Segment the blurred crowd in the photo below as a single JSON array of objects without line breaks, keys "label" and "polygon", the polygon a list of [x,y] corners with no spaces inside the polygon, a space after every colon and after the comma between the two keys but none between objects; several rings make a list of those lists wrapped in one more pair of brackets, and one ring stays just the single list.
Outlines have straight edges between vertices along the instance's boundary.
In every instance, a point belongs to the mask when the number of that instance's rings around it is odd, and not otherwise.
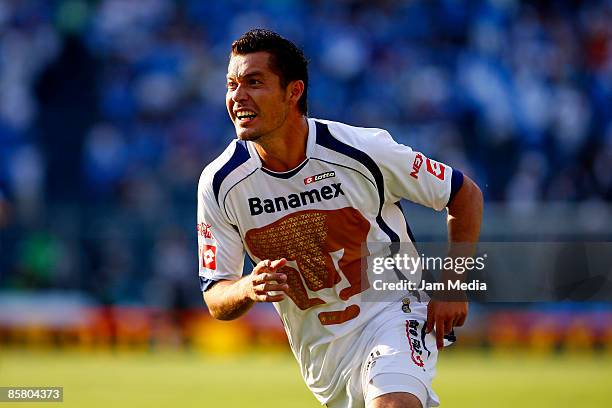
[{"label": "blurred crowd", "polygon": [[524,208],[539,202],[563,201],[604,203],[612,200],[612,0],[523,2],[515,0],[357,1],[258,0],[254,1],[146,0],[53,1],[5,0],[0,2],[0,232],[0,276],[3,287],[72,287],[88,291],[104,302],[139,301],[181,304],[187,299],[200,302],[195,275],[195,190],[200,171],[234,138],[224,103],[226,66],[231,41],[252,27],[269,27],[300,44],[310,62],[309,116],[389,129],[395,139],[466,172],[482,186],[486,199]]}]

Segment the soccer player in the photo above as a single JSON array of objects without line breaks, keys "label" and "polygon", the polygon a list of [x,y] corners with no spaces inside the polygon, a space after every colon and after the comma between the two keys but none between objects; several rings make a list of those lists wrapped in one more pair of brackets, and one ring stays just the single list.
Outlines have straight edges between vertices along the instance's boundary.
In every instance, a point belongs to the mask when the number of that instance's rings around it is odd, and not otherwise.
[{"label": "soccer player", "polygon": [[[467,302],[434,300],[408,293],[384,302],[364,302],[365,294],[373,289],[361,275],[362,243],[413,242],[398,200],[405,198],[439,211],[448,208],[449,242],[477,242],[482,212],[482,194],[476,185],[462,173],[394,141],[386,130],[354,127],[345,124],[307,117],[308,65],[301,51],[291,42],[271,31],[259,29],[247,32],[232,44],[227,76],[227,109],[238,136],[217,159],[204,168],[198,186],[198,214],[199,274],[203,296],[212,316],[223,321],[238,318],[257,302],[272,302],[284,325],[292,349],[308,387],[322,404],[333,407],[428,407],[440,404],[431,386],[438,351],[444,344],[444,336],[466,321]],[[242,277],[244,250],[255,265],[250,275]]]}]

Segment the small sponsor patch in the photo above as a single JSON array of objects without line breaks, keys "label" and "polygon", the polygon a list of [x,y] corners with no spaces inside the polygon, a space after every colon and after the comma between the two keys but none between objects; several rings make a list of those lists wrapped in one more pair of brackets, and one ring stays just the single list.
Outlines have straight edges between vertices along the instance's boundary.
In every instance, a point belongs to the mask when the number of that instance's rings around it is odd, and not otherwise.
[{"label": "small sponsor patch", "polygon": [[410,174],[413,178],[418,179],[418,174],[422,165],[423,161],[423,159],[422,155],[417,153],[414,161],[412,167],[412,171]]},{"label": "small sponsor patch", "polygon": [[445,166],[442,164],[438,162],[428,159],[426,159],[426,163],[427,171],[441,180],[444,180],[445,172]]},{"label": "small sponsor patch", "polygon": [[202,248],[201,256],[202,260],[202,267],[212,270],[216,270],[216,250],[217,250],[216,246],[204,244]]},{"label": "small sponsor patch", "polygon": [[335,177],[335,173],[336,172],[332,171],[331,172],[327,172],[312,176],[306,177],[304,180],[304,184],[306,185],[322,180],[332,177]]},{"label": "small sponsor patch", "polygon": [[197,228],[198,236],[201,236],[205,238],[212,239],[213,237],[212,233],[211,226],[210,224],[200,223],[198,225],[197,223]]},{"label": "small sponsor patch", "polygon": [[419,328],[419,322],[415,320],[406,320],[406,333],[411,353],[411,358],[413,363],[424,370],[424,362],[422,358],[423,349],[419,335],[418,326]]},{"label": "small sponsor patch", "polygon": [[408,298],[403,298],[402,301],[402,311],[405,313],[411,313],[410,303],[410,299]]}]

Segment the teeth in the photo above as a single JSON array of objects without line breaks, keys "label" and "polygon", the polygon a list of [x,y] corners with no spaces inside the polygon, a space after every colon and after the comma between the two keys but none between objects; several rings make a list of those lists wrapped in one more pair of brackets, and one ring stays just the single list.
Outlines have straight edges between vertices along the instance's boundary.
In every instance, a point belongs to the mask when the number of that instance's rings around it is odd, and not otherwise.
[{"label": "teeth", "polygon": [[256,116],[256,113],[252,111],[241,111],[236,114],[236,115],[238,119],[248,118],[252,118]]}]

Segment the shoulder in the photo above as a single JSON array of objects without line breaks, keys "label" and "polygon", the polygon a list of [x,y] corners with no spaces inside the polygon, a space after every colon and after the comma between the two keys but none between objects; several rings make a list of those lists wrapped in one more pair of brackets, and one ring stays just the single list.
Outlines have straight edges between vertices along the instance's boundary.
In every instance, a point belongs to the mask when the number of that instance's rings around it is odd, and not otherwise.
[{"label": "shoulder", "polygon": [[387,130],[380,128],[369,128],[353,126],[344,123],[318,119],[314,119],[317,124],[317,143],[333,150],[346,150],[348,154],[355,149],[369,155],[377,156],[379,152],[384,152],[397,143],[392,138],[390,134]]},{"label": "shoulder", "polygon": [[206,166],[201,173],[199,180],[198,187],[199,192],[216,198],[223,182],[232,172],[243,166],[249,161],[250,157],[248,150],[245,143],[234,139],[220,155]]}]

